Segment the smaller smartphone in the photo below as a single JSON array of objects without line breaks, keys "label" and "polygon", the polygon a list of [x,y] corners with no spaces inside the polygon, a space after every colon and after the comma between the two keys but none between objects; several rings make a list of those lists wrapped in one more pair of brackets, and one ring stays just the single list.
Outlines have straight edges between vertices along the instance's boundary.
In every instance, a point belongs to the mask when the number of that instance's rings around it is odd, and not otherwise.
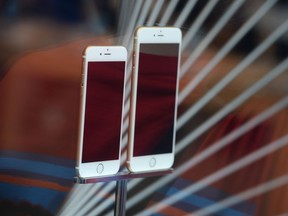
[{"label": "smaller smartphone", "polygon": [[181,29],[174,27],[140,27],[135,31],[134,42],[134,51],[131,94],[129,126],[128,135],[128,159],[127,161],[128,169],[133,172],[142,172],[154,170],[164,170],[172,167],[174,160],[175,138],[175,134],[177,110],[177,101],[181,44],[182,38]]},{"label": "smaller smartphone", "polygon": [[112,175],[117,173],[120,167],[121,140],[122,134],[124,99],[124,84],[126,71],[127,53],[126,48],[119,46],[89,46],[85,51],[83,58],[83,68],[81,88],[80,117],[79,125],[78,148],[78,156],[76,170],[79,177],[88,177]]}]

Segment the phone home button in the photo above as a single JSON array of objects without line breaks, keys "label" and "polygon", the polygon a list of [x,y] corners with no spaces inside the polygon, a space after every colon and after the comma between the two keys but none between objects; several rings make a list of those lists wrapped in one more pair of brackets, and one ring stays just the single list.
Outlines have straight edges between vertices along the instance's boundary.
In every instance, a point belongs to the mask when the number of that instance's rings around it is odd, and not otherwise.
[{"label": "phone home button", "polygon": [[151,168],[155,167],[156,163],[156,160],[153,156],[150,160],[149,165]]},{"label": "phone home button", "polygon": [[96,170],[98,174],[101,174],[103,172],[104,168],[103,164],[102,163],[98,164],[98,165]]}]

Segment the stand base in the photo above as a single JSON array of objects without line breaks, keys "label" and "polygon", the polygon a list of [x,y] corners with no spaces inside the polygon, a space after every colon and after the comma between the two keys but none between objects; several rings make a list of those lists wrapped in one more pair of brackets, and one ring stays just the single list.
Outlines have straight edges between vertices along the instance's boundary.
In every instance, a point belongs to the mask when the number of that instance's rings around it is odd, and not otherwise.
[{"label": "stand base", "polygon": [[115,204],[114,215],[119,216],[124,216],[126,211],[127,186],[127,183],[129,179],[142,178],[160,176],[172,173],[173,169],[168,169],[170,170],[154,171],[138,173],[133,173],[126,171],[120,172],[116,174],[111,176],[95,177],[88,178],[74,177],[74,179],[75,183],[84,184],[93,183],[104,182],[117,181],[115,197]]},{"label": "stand base", "polygon": [[173,172],[173,169],[167,169],[169,170],[153,171],[137,173],[133,173],[126,171],[120,172],[114,175],[109,176],[93,177],[86,178],[78,177],[79,176],[74,177],[74,181],[75,183],[84,184],[90,183],[105,182],[113,181],[126,180],[138,178],[142,178],[158,176],[165,175],[169,174]]}]

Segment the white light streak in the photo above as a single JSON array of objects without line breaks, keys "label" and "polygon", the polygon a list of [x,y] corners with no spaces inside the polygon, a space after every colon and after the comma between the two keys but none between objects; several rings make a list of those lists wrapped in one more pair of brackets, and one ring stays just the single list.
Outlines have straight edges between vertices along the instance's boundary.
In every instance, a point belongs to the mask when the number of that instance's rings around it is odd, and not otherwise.
[{"label": "white light streak", "polygon": [[[123,36],[124,33],[127,26],[126,26],[128,22],[130,15],[134,7],[134,1],[129,3],[129,0],[122,0],[120,4],[121,4],[120,15],[119,14],[118,30],[117,28],[118,35],[120,35],[123,41],[122,35]],[[121,44],[121,42],[122,41],[118,40],[118,44]]]},{"label": "white light streak", "polygon": [[179,0],[173,0],[172,2],[171,0],[164,13],[164,14],[161,19],[159,25],[164,26],[167,24],[172,14],[175,9],[176,5],[178,4]]},{"label": "white light streak", "polygon": [[214,213],[231,206],[252,198],[259,195],[270,191],[277,188],[285,185],[288,184],[288,175],[284,175],[282,176],[277,178],[261,184],[257,186],[235,195],[225,199],[202,210],[200,210],[189,215],[205,216],[203,215],[211,215],[211,213]]},{"label": "white light streak", "polygon": [[74,194],[81,193],[82,191],[82,187],[81,189],[80,185],[77,184],[73,186],[68,195],[66,199],[66,201],[59,211],[57,215],[65,215],[68,209],[76,202],[77,202],[75,198]]},{"label": "white light streak", "polygon": [[259,80],[245,91],[238,96],[229,103],[201,125],[191,133],[188,135],[177,144],[175,150],[176,153],[180,152],[183,149],[190,143],[201,135],[215,124],[229,113],[234,110],[238,107],[250,97],[270,82],[286,70],[287,70],[288,66],[288,61],[286,58],[281,64],[277,65],[274,69]]},{"label": "white light streak", "polygon": [[131,39],[131,35],[133,35],[134,30],[135,26],[139,13],[140,12],[143,1],[144,0],[140,0],[136,1],[136,4],[133,10],[133,12],[131,16],[130,22],[126,25],[128,26],[126,36],[124,37],[123,44],[126,47],[128,47],[129,44]]},{"label": "white light streak", "polygon": [[[90,210],[89,214],[86,213],[85,215],[89,215],[93,216],[97,215],[101,215],[101,212],[105,210],[106,209],[111,206],[111,204],[115,203],[115,196],[113,195],[108,196],[110,197],[105,197],[105,198],[104,200],[102,196],[101,198],[97,200],[97,204],[98,203],[102,201],[101,205],[98,206],[91,211]],[[114,184],[111,188],[111,183],[113,182],[111,182],[106,186],[110,186],[106,188],[108,188],[108,190],[105,190],[110,192],[115,186]]]},{"label": "white light streak", "polygon": [[183,40],[183,44],[182,51],[188,45],[189,41],[193,41],[192,40],[195,35],[199,30],[201,26],[205,20],[210,14],[212,10],[218,2],[218,0],[210,0],[205,7],[198,16],[197,18],[191,27],[190,27]]},{"label": "white light streak", "polygon": [[191,12],[198,0],[192,0],[188,1],[180,15],[178,17],[174,24],[174,26],[181,28],[183,24],[186,20],[188,16]]},{"label": "white light streak", "polygon": [[61,215],[67,215],[75,214],[75,212],[76,212],[86,204],[93,195],[97,194],[101,188],[103,184],[96,184],[98,185],[88,184],[87,185],[81,184],[83,185],[78,185],[78,188],[81,190],[72,194],[73,198],[74,198],[74,202],[67,206],[65,210]]},{"label": "white light streak", "polygon": [[181,116],[180,117],[177,122],[177,128],[180,128],[192,117],[212,99],[223,89],[225,88],[225,86],[241,73],[247,67],[255,60],[288,30],[288,20],[282,24],[264,41],[248,55],[233,69],[220,81],[211,89],[199,100],[192,106]]},{"label": "white light streak", "polygon": [[278,0],[269,0],[271,1],[266,1],[244,25],[240,28],[224,46],[216,55],[194,78],[180,93],[178,99],[178,104],[181,104],[184,100],[195,88],[212,70],[226,55],[240,40],[254,25],[258,22],[277,1]]},{"label": "white light streak", "polygon": [[158,0],[156,3],[155,7],[154,5],[154,10],[153,10],[151,15],[150,16],[147,22],[147,25],[150,26],[154,25],[155,22],[159,14],[161,8],[164,2],[164,0]]},{"label": "white light streak", "polygon": [[[192,65],[208,46],[211,42],[217,35],[220,31],[234,14],[243,4],[246,0],[236,0],[229,8],[221,17],[219,20],[208,33],[206,36],[199,44],[181,67],[180,79],[181,78],[187,73],[187,72]],[[182,49],[184,50],[188,44],[188,40],[187,37],[184,37],[182,45]],[[184,41],[186,40],[187,42]]]},{"label": "white light streak", "polygon": [[[110,182],[108,183],[99,183],[103,185],[103,186],[99,192],[98,193],[94,195],[93,199],[90,199],[89,202],[85,203],[87,204],[85,205],[80,206],[81,209],[78,211],[73,213],[72,215],[87,215],[89,211],[91,211],[92,208],[102,201],[103,201],[104,197],[106,200],[108,196],[107,195],[111,194],[115,187],[115,182]],[[98,207],[93,209],[95,209],[100,208],[97,206]],[[99,184],[98,182],[97,184]]]},{"label": "white light streak", "polygon": [[[170,175],[163,177],[157,181],[145,188],[145,190],[128,200],[127,205],[127,209],[128,209],[161,187],[166,184],[173,180],[179,176],[183,173],[195,166],[209,157],[224,147],[230,144],[239,137],[270,117],[284,108],[288,106],[288,96],[279,102],[265,111],[261,113],[230,133],[214,143],[209,147],[195,156],[191,159],[184,163],[180,166]],[[136,186],[139,181],[138,181],[132,185],[132,188]]]},{"label": "white light streak", "polygon": [[154,212],[158,212],[168,206],[173,204],[179,200],[184,198],[200,190],[213,183],[222,179],[244,167],[251,164],[267,155],[288,145],[288,135],[285,135],[277,140],[260,148],[260,149],[253,152],[231,164],[208,176],[194,184],[183,189],[172,196],[161,201],[161,203],[158,203],[139,213],[136,215],[150,215]]}]

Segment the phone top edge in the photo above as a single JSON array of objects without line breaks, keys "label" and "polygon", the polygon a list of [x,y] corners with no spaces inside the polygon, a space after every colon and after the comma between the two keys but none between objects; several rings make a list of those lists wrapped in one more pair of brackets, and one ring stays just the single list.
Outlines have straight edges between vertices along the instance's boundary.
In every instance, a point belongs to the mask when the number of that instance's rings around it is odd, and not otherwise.
[{"label": "phone top edge", "polygon": [[175,27],[164,27],[166,28],[160,27],[141,27],[135,32],[134,37],[134,44],[145,43],[176,43],[181,44],[182,38],[182,33],[180,29]]},{"label": "phone top edge", "polygon": [[84,50],[85,52],[85,50],[93,48],[94,49],[113,48],[122,49],[126,49],[126,47],[119,45],[104,46],[99,46],[89,45],[91,46],[87,46]]},{"label": "phone top edge", "polygon": [[[164,31],[169,31],[166,33],[169,33],[173,31],[173,33],[181,34],[180,35],[182,38],[182,32],[180,28],[172,26],[159,27],[157,26],[138,26],[135,30],[134,36],[137,37],[143,32],[148,33],[157,33],[157,31],[161,31],[161,34],[163,30]],[[166,32],[163,32],[164,33]]]},{"label": "phone top edge", "polygon": [[[108,57],[106,58],[112,57],[117,55],[118,56],[127,56],[127,49],[123,46],[89,46],[84,49],[83,58],[88,58],[92,56],[96,56],[96,52],[101,52],[102,57]],[[104,52],[109,52],[109,56],[105,56]],[[103,52],[103,56],[102,54]]]}]

